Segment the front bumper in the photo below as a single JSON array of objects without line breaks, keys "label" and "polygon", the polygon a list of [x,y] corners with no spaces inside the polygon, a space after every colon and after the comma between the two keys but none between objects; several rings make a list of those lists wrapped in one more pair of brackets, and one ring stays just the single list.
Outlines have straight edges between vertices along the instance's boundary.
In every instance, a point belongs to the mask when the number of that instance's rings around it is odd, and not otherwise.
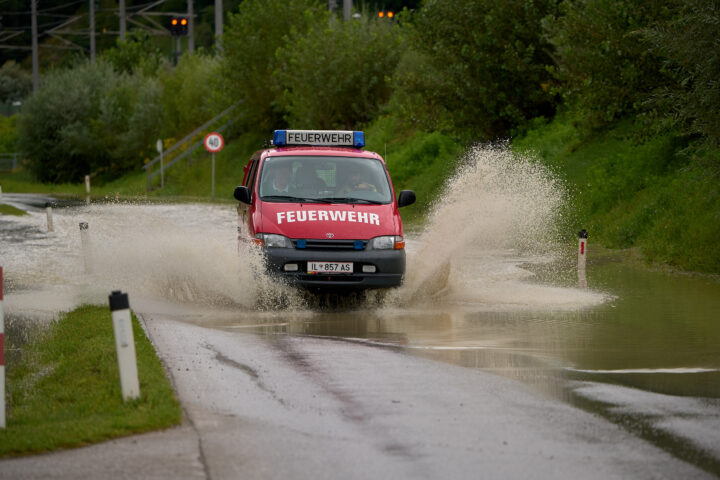
[{"label": "front bumper", "polygon": [[[284,279],[289,283],[311,289],[319,290],[332,289],[356,289],[383,288],[399,286],[403,283],[406,262],[405,251],[401,249],[395,250],[342,250],[332,251],[318,249],[312,250],[290,248],[266,248],[264,251],[267,271]],[[353,273],[343,274],[307,274],[307,261],[348,262],[353,262]],[[289,263],[294,263],[298,265],[298,272],[288,272],[284,270],[284,266]],[[361,268],[365,265],[374,265],[376,269],[375,273],[363,273]]]}]

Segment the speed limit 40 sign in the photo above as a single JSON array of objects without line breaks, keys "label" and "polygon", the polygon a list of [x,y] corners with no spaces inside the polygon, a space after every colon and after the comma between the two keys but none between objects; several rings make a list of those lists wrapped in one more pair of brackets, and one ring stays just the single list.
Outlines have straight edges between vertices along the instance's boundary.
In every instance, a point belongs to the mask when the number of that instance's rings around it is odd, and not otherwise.
[{"label": "speed limit 40 sign", "polygon": [[216,132],[213,132],[206,135],[204,139],[204,145],[207,151],[211,153],[216,153],[222,150],[224,146],[224,139],[221,134]]}]

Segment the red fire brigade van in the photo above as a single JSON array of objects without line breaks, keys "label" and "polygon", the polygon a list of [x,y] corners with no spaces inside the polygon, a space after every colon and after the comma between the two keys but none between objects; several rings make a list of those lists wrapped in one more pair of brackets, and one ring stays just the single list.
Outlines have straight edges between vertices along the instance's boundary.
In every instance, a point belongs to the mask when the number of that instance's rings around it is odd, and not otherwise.
[{"label": "red fire brigade van", "polygon": [[240,202],[240,235],[253,241],[263,249],[268,272],[284,278],[290,283],[312,289],[341,288],[359,289],[397,286],[402,283],[405,270],[405,246],[402,223],[398,208],[415,203],[415,193],[409,190],[401,191],[396,198],[384,160],[376,153],[364,150],[364,133],[355,131],[276,130],[272,147],[255,153],[245,168],[243,184],[235,188],[234,195]]}]

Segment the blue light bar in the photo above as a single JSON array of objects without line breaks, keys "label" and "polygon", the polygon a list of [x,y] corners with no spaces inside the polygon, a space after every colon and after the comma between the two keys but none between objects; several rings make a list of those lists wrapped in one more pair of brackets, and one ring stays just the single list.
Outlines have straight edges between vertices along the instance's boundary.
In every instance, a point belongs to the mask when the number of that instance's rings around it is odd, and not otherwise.
[{"label": "blue light bar", "polygon": [[363,148],[365,145],[365,136],[363,131],[332,131],[310,130],[275,130],[273,137],[273,144],[278,147],[287,146],[333,146]]}]

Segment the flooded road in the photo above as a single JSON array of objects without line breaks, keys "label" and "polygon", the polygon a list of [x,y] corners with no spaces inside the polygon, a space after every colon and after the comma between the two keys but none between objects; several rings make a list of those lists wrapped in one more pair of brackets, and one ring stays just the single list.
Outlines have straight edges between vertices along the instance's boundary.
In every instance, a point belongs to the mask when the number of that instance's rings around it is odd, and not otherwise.
[{"label": "flooded road", "polygon": [[[47,233],[41,200],[4,193],[4,201],[29,208],[29,217],[0,217],[0,260],[5,272],[5,310],[10,319],[45,318],[84,302],[105,304],[110,290],[129,291],[131,304],[144,318],[165,362],[177,367],[175,382],[196,425],[234,423],[239,418],[257,418],[251,429],[267,447],[289,432],[275,429],[262,438],[263,421],[317,439],[326,435],[309,426],[287,416],[288,405],[305,405],[285,389],[289,386],[341,413],[329,429],[342,438],[357,438],[339,425],[347,421],[364,431],[383,423],[373,435],[389,435],[376,476],[436,478],[444,473],[429,459],[458,454],[455,476],[472,473],[480,451],[494,451],[468,429],[481,427],[487,413],[474,415],[462,406],[482,400],[478,412],[497,401],[492,430],[514,422],[528,426],[532,433],[509,430],[506,441],[522,443],[516,455],[544,445],[547,454],[530,468],[483,470],[510,478],[524,478],[537,466],[536,478],[574,478],[597,466],[597,478],[685,478],[720,475],[720,281],[716,278],[655,272],[631,265],[611,253],[594,254],[591,237],[586,288],[578,288],[574,252],[553,239],[553,217],[563,193],[539,172],[527,171],[527,165],[498,168],[480,163],[449,187],[481,192],[469,199],[459,194],[438,207],[426,230],[408,235],[408,278],[404,287],[383,296],[375,293],[325,309],[259,274],[257,252],[236,248],[236,216],[233,206],[101,204],[56,209],[54,233]],[[208,381],[230,374],[237,385],[252,385],[278,409],[255,399],[243,408],[228,399],[239,394]],[[431,429],[451,447],[435,450],[420,446],[408,431],[416,423],[416,430]],[[222,431],[204,437],[206,456],[213,456],[206,445],[229,452]],[[574,441],[588,446],[568,456],[560,470],[549,468],[549,460],[571,451]],[[425,474],[396,461],[397,456],[427,460]],[[77,225],[88,221],[92,248],[83,250]],[[430,426],[426,417],[442,409],[444,427]],[[371,455],[357,439],[346,455]],[[208,405],[217,405],[235,420],[208,413]],[[475,442],[478,450],[459,454],[457,446]],[[410,403],[427,409],[414,415],[400,406]],[[214,373],[192,371],[204,362],[215,367]],[[318,392],[303,383],[302,376],[323,387]],[[324,406],[308,403],[307,408],[321,416]],[[239,464],[217,477],[242,473]],[[317,446],[331,449],[331,434]],[[195,351],[198,357],[190,361],[181,351]],[[350,477],[367,478],[366,471]],[[434,400],[422,399],[431,390]]]}]

